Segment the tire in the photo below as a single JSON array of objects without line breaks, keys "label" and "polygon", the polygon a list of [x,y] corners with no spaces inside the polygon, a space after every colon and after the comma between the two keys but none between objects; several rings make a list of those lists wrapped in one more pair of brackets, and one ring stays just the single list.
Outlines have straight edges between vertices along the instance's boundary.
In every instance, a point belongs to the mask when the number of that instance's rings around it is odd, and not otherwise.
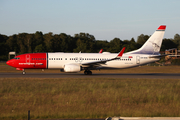
[{"label": "tire", "polygon": [[88,73],[88,71],[84,71],[84,74],[87,75]]},{"label": "tire", "polygon": [[91,70],[89,75],[92,75],[92,71]]}]

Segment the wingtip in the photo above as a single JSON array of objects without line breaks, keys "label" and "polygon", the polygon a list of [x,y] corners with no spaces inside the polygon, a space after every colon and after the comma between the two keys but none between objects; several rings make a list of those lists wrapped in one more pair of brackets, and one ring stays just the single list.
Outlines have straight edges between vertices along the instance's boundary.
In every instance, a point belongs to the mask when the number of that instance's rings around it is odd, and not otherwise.
[{"label": "wingtip", "polygon": [[103,49],[102,49],[98,52],[101,53],[102,53]]}]

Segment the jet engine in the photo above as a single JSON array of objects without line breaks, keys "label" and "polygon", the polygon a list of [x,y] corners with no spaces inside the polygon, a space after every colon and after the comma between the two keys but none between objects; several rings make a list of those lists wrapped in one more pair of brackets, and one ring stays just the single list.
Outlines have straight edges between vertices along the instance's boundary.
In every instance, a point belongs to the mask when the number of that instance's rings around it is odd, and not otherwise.
[{"label": "jet engine", "polygon": [[64,67],[64,72],[80,72],[81,71],[81,67],[79,65],[73,64],[66,64]]}]

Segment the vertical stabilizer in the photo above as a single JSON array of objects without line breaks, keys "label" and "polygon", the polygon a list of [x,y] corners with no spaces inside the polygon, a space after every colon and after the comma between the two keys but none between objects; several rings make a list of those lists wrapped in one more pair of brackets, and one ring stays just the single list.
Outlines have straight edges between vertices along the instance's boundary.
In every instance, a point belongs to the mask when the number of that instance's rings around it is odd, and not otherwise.
[{"label": "vertical stabilizer", "polygon": [[159,54],[160,49],[162,44],[162,42],[164,35],[166,27],[165,25],[161,25],[153,34],[144,44],[140,49],[130,52],[128,53],[135,54],[152,54],[156,55]]}]

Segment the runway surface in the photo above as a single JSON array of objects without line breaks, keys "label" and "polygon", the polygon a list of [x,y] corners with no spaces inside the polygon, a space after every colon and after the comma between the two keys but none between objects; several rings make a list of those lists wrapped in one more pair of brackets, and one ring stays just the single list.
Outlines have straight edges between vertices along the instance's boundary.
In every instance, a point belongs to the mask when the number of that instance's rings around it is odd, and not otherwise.
[{"label": "runway surface", "polygon": [[180,73],[100,73],[102,74],[98,73],[94,73],[93,75],[85,75],[82,73],[27,73],[24,75],[21,74],[23,73],[0,73],[0,78],[142,78],[159,79],[180,79]]},{"label": "runway surface", "polygon": [[119,118],[113,118],[99,119],[44,119],[47,120],[180,120],[180,117],[121,117]]}]

